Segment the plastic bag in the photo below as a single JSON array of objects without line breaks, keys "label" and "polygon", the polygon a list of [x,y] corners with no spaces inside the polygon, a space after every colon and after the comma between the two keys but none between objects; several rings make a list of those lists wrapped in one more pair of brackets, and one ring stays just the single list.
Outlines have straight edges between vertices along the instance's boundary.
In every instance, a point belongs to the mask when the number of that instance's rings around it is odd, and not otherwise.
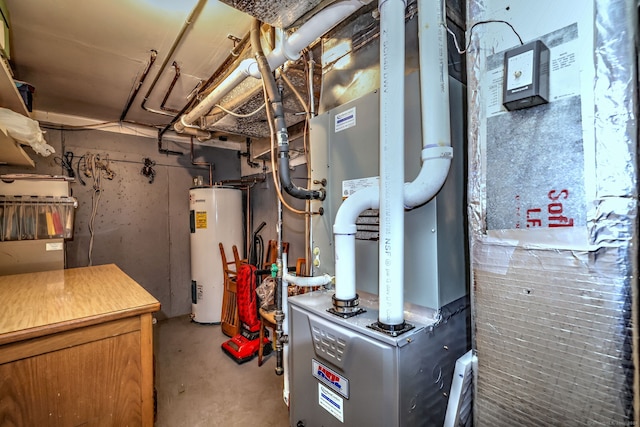
[{"label": "plastic bag", "polygon": [[260,302],[260,308],[267,309],[274,304],[274,299],[276,283],[275,279],[272,277],[268,277],[263,280],[261,284],[256,288],[256,292],[259,298]]},{"label": "plastic bag", "polygon": [[6,128],[9,135],[20,143],[25,145],[29,145],[37,154],[46,157],[55,152],[54,148],[46,143],[38,122],[6,108],[0,108],[0,125]]}]

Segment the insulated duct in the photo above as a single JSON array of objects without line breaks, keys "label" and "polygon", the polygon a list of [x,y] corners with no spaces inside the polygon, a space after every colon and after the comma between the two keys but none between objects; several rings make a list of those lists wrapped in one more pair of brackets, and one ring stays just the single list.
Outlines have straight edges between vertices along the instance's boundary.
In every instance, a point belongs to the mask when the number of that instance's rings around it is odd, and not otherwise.
[{"label": "insulated duct", "polygon": [[[300,52],[316,39],[364,5],[370,3],[371,0],[348,0],[335,3],[322,10],[315,15],[294,33],[288,37],[278,46],[266,56],[269,65],[271,69],[281,66],[288,60],[295,60],[299,58]],[[248,77],[261,78],[260,73],[255,59],[244,59],[230,75],[226,78],[206,97],[188,113],[182,116],[174,125],[174,130],[179,133],[183,132],[185,128],[191,125],[213,108],[221,98]]]}]

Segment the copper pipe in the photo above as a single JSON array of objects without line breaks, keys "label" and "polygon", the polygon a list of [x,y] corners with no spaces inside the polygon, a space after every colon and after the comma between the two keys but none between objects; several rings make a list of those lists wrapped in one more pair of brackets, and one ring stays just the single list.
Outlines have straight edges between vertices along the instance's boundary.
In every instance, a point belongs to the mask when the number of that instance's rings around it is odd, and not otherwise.
[{"label": "copper pipe", "polygon": [[250,34],[251,33],[247,33],[242,39],[234,48],[216,70],[208,79],[203,85],[200,93],[204,92],[207,89],[219,78],[229,71],[229,69],[249,42]]},{"label": "copper pipe", "polygon": [[127,103],[121,114],[119,121],[123,122],[129,110],[141,87],[146,78],[151,67],[155,61],[157,57],[157,50],[151,50],[151,55],[148,64],[140,78],[136,84],[132,94],[127,102]]},{"label": "copper pipe", "polygon": [[264,182],[265,180],[265,176],[261,176],[260,178],[244,179],[232,179],[217,181],[216,184],[223,185],[227,184],[232,186],[239,185],[241,186],[250,185],[252,186],[259,182]]},{"label": "copper pipe", "polygon": [[193,135],[190,139],[190,145],[191,163],[192,165],[203,166],[208,166],[209,170],[209,186],[213,186],[212,171],[212,164],[209,162],[194,162],[194,152]]},{"label": "copper pipe", "polygon": [[144,110],[152,113],[170,116],[173,116],[173,114],[151,109],[145,106],[148,100],[150,95],[176,49],[182,40],[187,30],[204,7],[206,0],[199,0],[198,2],[185,21],[180,31],[174,41],[168,53],[165,57],[161,65],[159,70],[151,84],[141,104],[141,106]]},{"label": "copper pipe", "polygon": [[194,105],[198,102],[198,95],[208,89],[216,80],[218,78],[224,74],[236,59],[237,54],[234,55],[235,52],[241,52],[247,44],[249,40],[249,34],[248,32],[223,62],[202,86],[192,98],[191,100],[187,102],[177,115],[160,131],[159,137],[161,141],[163,135],[171,128],[176,121]]},{"label": "copper pipe", "polygon": [[173,79],[164,97],[160,106],[161,110],[176,113],[180,111],[172,108],[165,107],[165,103],[166,103],[175,86],[176,83],[180,76],[180,67],[175,60],[172,65],[175,69],[175,74]]}]

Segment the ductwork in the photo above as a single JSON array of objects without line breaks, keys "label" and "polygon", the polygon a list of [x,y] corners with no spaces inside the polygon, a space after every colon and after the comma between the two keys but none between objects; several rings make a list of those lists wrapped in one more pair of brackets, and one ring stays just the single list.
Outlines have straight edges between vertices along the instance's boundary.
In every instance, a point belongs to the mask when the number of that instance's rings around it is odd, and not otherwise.
[{"label": "ductwork", "polygon": [[242,1],[234,0],[219,0],[228,5],[248,14],[274,27],[284,28],[288,28],[304,15],[318,6],[321,6],[322,0],[280,0],[276,1],[270,0],[246,0]]},{"label": "ductwork", "polygon": [[[331,5],[316,14],[293,34],[283,40],[283,42],[267,55],[267,60],[270,67],[274,69],[282,65],[288,60],[297,60],[302,50],[319,37],[364,5],[370,3],[372,0],[346,0]],[[250,58],[242,61],[234,71],[226,78],[208,95],[188,113],[182,116],[174,125],[174,130],[180,133],[210,111],[226,94],[248,77],[261,78],[259,70],[255,59]]]},{"label": "ductwork", "polygon": [[445,23],[445,0],[419,0],[418,12],[419,22],[421,94],[423,135],[422,168],[414,182],[403,184],[404,170],[404,0],[385,0],[380,3],[380,65],[381,69],[380,112],[380,186],[363,189],[348,197],[338,210],[334,226],[336,274],[335,311],[344,311],[343,302],[348,301],[351,308],[358,306],[355,282],[355,221],[360,212],[368,208],[380,207],[379,277],[379,311],[378,328],[393,332],[403,327],[404,291],[404,207],[411,209],[427,202],[440,190],[448,174],[451,161],[449,105],[448,92],[448,65]]}]

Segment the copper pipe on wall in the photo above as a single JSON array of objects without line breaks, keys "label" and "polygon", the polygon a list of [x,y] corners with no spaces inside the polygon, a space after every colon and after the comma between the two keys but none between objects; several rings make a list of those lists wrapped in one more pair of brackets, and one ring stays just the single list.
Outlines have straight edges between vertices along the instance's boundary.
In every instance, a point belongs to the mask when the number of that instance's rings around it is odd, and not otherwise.
[{"label": "copper pipe on wall", "polygon": [[203,166],[208,166],[209,170],[209,181],[208,185],[213,186],[212,163],[208,162],[194,162],[194,151],[193,136],[191,136],[190,141],[190,145],[191,163],[192,165]]},{"label": "copper pipe on wall", "polygon": [[256,183],[265,181],[265,176],[249,179],[232,179],[216,182],[216,185],[227,185],[241,190],[246,191],[246,226],[245,256],[248,260],[250,248],[252,243],[251,238],[251,223],[252,219],[251,212],[251,189]]},{"label": "copper pipe on wall", "polygon": [[220,185],[241,186],[245,186],[249,185],[252,186],[260,182],[264,182],[266,178],[264,175],[258,178],[245,179],[247,178],[239,179],[232,179],[217,181],[216,184]]}]

